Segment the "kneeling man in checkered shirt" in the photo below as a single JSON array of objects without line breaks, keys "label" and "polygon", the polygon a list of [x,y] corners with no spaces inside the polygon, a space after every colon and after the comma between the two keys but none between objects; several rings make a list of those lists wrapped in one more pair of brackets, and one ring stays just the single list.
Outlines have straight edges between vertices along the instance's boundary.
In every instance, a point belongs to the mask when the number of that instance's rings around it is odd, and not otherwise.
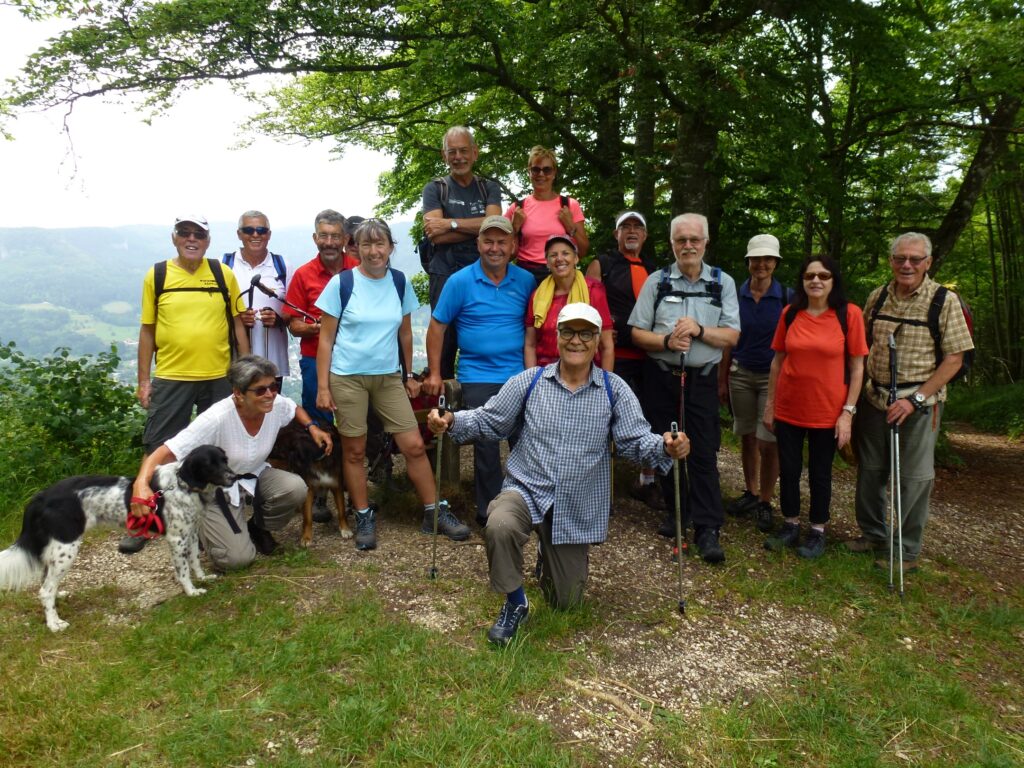
[{"label": "kneeling man in checkered shirt", "polygon": [[541,588],[550,606],[563,610],[581,602],[588,576],[589,546],[606,540],[610,505],[610,440],[615,442],[617,454],[643,466],[650,466],[665,474],[671,470],[673,459],[685,458],[691,445],[685,434],[653,436],[634,394],[623,380],[593,364],[601,329],[601,317],[589,304],[571,303],[557,317],[559,362],[528,370],[511,378],[483,407],[440,416],[436,410],[429,413],[428,424],[436,434],[448,430],[456,442],[506,439],[518,431],[519,437],[508,458],[502,492],[490,503],[485,536],[491,587],[507,596],[498,618],[488,633],[488,640],[498,645],[508,645],[530,610],[523,586],[523,549],[533,529],[539,533],[542,553]]}]

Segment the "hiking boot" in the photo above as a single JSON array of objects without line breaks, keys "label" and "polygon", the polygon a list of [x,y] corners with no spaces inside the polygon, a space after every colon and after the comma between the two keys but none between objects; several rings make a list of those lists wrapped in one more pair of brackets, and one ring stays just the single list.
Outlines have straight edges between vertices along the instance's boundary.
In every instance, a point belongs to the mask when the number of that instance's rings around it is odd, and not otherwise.
[{"label": "hiking boot", "polygon": [[717,528],[713,527],[698,528],[695,534],[695,543],[699,554],[704,561],[710,563],[715,564],[724,562],[725,558],[725,554],[719,542],[719,532]]},{"label": "hiking boot", "polygon": [[660,484],[656,483],[634,486],[630,492],[630,496],[635,499],[642,502],[651,509],[657,511],[664,511],[666,508]]},{"label": "hiking boot", "polygon": [[797,555],[806,559],[814,559],[819,557],[824,553],[825,547],[825,533],[812,527],[808,532],[802,545],[797,548]]},{"label": "hiking boot", "polygon": [[676,525],[674,513],[668,513],[664,518],[657,530],[658,535],[668,538],[674,539],[676,535]]},{"label": "hiking boot", "polygon": [[[437,532],[453,541],[464,541],[470,537],[470,528],[461,522],[451,511],[447,501],[443,501],[438,504],[437,511]],[[433,534],[434,516],[434,510],[425,511],[421,529],[421,533]]]},{"label": "hiking boot", "polygon": [[738,498],[726,505],[725,511],[728,515],[735,516],[744,516],[751,512],[759,503],[758,497],[748,490],[744,490],[743,494]]},{"label": "hiking boot", "polygon": [[320,523],[330,523],[332,520],[332,515],[328,506],[326,495],[320,495],[315,498],[312,516],[313,522]]},{"label": "hiking boot", "polygon": [[[799,544],[800,534],[800,524],[785,522],[778,534],[765,540],[763,547],[771,551],[779,551],[787,547],[795,547]],[[822,540],[822,546],[825,544]]]},{"label": "hiking boot", "polygon": [[[902,563],[902,569],[904,574],[908,574],[916,572],[918,569],[918,564],[916,560],[908,560],[904,559]],[[889,562],[887,558],[885,559],[876,559],[874,563],[875,568],[885,571],[888,571],[889,567]],[[894,560],[894,573],[898,567],[900,565]]]},{"label": "hiking boot", "polygon": [[140,552],[150,540],[143,536],[136,537],[132,536],[125,536],[120,541],[118,545],[118,550],[122,553],[128,555],[134,554]]},{"label": "hiking boot", "polygon": [[526,622],[529,611],[528,604],[518,605],[512,604],[507,600],[503,605],[496,621],[489,630],[487,634],[488,641],[499,646],[506,646],[514,637],[520,625]]},{"label": "hiking boot", "polygon": [[377,544],[375,518],[376,509],[372,504],[369,509],[364,513],[356,512],[354,516],[356,526],[355,539],[355,546],[357,550],[371,550],[376,548]]},{"label": "hiking boot", "polygon": [[273,554],[277,547],[277,543],[269,531],[259,527],[250,519],[247,524],[248,532],[251,539],[257,551],[261,554],[267,556]]},{"label": "hiking boot", "polygon": [[844,542],[844,546],[849,552],[856,553],[872,553],[885,551],[886,547],[884,543],[874,541],[862,536],[855,539]]},{"label": "hiking boot", "polygon": [[758,501],[754,511],[756,526],[758,530],[764,533],[771,533],[774,527],[772,505],[768,502],[762,502]]}]

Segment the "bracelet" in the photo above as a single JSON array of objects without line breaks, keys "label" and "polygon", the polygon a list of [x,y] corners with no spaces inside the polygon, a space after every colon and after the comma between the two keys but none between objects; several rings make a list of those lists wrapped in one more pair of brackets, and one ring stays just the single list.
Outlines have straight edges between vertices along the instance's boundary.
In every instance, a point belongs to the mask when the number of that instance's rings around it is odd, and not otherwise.
[{"label": "bracelet", "polygon": [[669,350],[670,334],[665,334],[663,338],[663,345],[665,350]]},{"label": "bracelet", "polygon": [[692,337],[699,340],[703,338],[704,336],[705,330],[704,326],[698,323],[699,332],[696,336]]},{"label": "bracelet", "polygon": [[314,427],[318,426],[317,425],[314,421],[312,421],[304,425],[304,429],[308,432]]}]

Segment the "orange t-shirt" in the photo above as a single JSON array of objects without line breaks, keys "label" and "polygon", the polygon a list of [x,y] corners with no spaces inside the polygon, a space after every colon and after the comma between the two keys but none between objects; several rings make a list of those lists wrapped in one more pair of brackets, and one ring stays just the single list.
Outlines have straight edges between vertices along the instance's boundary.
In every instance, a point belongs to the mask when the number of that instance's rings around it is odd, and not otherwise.
[{"label": "orange t-shirt", "polygon": [[775,416],[778,420],[806,428],[834,428],[846,400],[848,387],[845,381],[845,356],[856,357],[868,354],[862,309],[850,302],[847,306],[847,337],[844,351],[843,333],[834,309],[830,308],[816,317],[802,309],[787,330],[784,310],[780,317],[771,346],[774,351],[786,353],[775,389]]}]

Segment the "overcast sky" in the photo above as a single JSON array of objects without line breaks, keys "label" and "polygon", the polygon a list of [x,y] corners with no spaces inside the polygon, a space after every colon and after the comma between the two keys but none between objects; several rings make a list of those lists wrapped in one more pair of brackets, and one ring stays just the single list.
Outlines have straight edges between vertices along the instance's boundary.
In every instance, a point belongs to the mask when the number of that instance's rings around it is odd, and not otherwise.
[{"label": "overcast sky", "polygon": [[[268,214],[274,226],[311,225],[315,212],[331,206],[346,215],[370,215],[378,200],[377,175],[390,166],[385,156],[352,147],[338,160],[327,143],[285,144],[259,136],[248,148],[235,148],[243,136],[239,127],[253,107],[223,84],[214,84],[183,96],[167,113],[146,124],[132,105],[87,98],[78,102],[69,120],[70,138],[62,130],[63,111],[23,114],[6,124],[16,141],[0,141],[0,227],[114,226],[132,224],[167,224],[183,211],[206,215],[210,220],[231,221],[243,210],[257,208]],[[58,29],[51,25],[25,21],[12,7],[0,5],[0,82],[14,75],[32,52]]]}]

